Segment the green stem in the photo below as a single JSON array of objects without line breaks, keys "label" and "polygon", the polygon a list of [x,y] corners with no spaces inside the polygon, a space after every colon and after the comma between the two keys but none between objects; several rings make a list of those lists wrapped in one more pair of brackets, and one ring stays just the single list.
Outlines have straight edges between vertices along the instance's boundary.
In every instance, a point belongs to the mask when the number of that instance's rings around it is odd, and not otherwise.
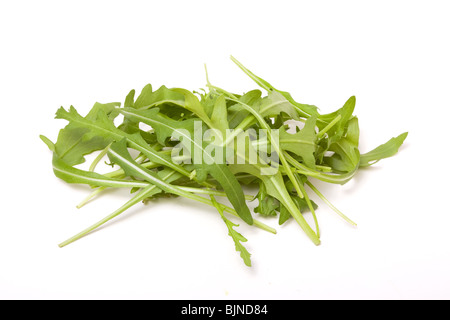
[{"label": "green stem", "polygon": [[91,164],[89,168],[89,171],[93,172],[95,169],[100,160],[106,155],[109,148],[111,144],[110,144],[105,148],[103,149],[93,161]]},{"label": "green stem", "polygon": [[221,88],[210,84],[207,84],[208,87],[217,91],[220,93],[224,94],[234,99],[239,99],[236,96],[229,92],[224,89]]},{"label": "green stem", "polygon": [[[148,195],[157,187],[154,185],[150,185],[145,188],[137,195],[132,198],[119,208],[109,215],[87,228],[75,235],[64,241],[59,244],[59,247],[63,247],[83,237],[119,215],[134,205],[148,197]],[[255,219],[254,220],[254,225],[262,230],[270,232],[276,235],[276,230],[273,228]],[[207,204],[211,206],[215,206],[212,201],[202,197],[192,194],[188,198]],[[221,208],[236,217],[240,218],[236,211],[234,209],[220,203]]]},{"label": "green stem", "polygon": [[322,193],[320,193],[318,189],[313,186],[309,181],[306,181],[306,182],[311,189],[330,207],[331,208],[340,216],[349,223],[354,226],[357,224],[350,219],[333,205],[330,201],[325,198]]},{"label": "green stem", "polygon": [[355,166],[354,170],[350,172],[342,174],[329,173],[325,173],[313,170],[297,161],[297,160],[287,153],[285,153],[286,158],[289,163],[295,168],[297,172],[304,175],[313,177],[325,182],[333,183],[338,184],[344,184],[350,180],[357,172],[358,166]]},{"label": "green stem", "polygon": [[[123,169],[119,169],[108,173],[102,174],[105,176],[109,178],[113,178],[117,177],[122,176],[124,175],[124,171]],[[143,162],[145,163],[141,163],[140,165],[148,169],[151,169],[156,168],[161,166],[162,165],[157,163],[151,162]]]},{"label": "green stem", "polygon": [[[269,226],[258,220],[254,219],[253,220],[253,225],[265,231],[275,234],[277,233],[276,229],[273,228]],[[227,212],[238,218],[240,218],[235,209],[222,204],[220,204],[226,212]],[[212,202],[209,202],[208,205],[212,205],[213,206]]]},{"label": "green stem", "polygon": [[320,138],[330,129],[341,119],[341,115],[340,114],[335,118],[317,134],[317,138]]},{"label": "green stem", "polygon": [[246,104],[238,100],[227,98],[230,100],[238,103],[243,106],[243,108],[251,113],[255,118],[261,126],[261,127],[267,131],[267,135],[270,142],[279,156],[279,158],[282,164],[286,169],[286,172],[290,180],[294,186],[296,190],[299,197],[303,198],[303,194],[299,186],[297,181],[294,176],[290,166],[288,164],[284,156],[285,152],[281,151],[277,142],[273,141],[272,133],[271,129],[259,113],[255,110]]},{"label": "green stem", "polygon": [[226,146],[249,126],[255,119],[252,115],[249,115],[235,128],[233,130],[227,137],[222,146]]},{"label": "green stem", "polygon": [[255,75],[249,70],[245,67],[244,67],[242,63],[240,63],[237,59],[232,56],[230,56],[230,59],[243,71],[260,86],[267,91],[272,91],[272,88],[266,83],[262,81],[261,80],[260,78]]},{"label": "green stem", "polygon": [[107,188],[106,186],[101,186],[99,187],[98,187],[85,198],[76,206],[79,210],[82,207],[101,192]]},{"label": "green stem", "polygon": [[109,215],[96,223],[85,229],[79,233],[68,239],[60,243],[58,247],[63,247],[77,240],[96,229],[125,211],[126,210],[137,203],[145,199],[147,196],[157,186],[150,185],[119,208]]},{"label": "green stem", "polygon": [[[79,209],[85,205],[92,199],[103,191],[107,189],[109,187],[107,186],[99,186],[85,198],[76,206]],[[110,178],[114,178],[122,176],[123,178],[124,174],[124,170],[122,169],[118,169],[118,170],[104,174],[104,176]],[[155,168],[161,166],[160,164],[149,162],[148,162],[140,164],[144,167],[148,169]],[[126,180],[124,181],[128,181],[130,180]]]},{"label": "green stem", "polygon": [[295,219],[302,229],[315,245],[319,245],[320,244],[320,240],[317,234],[313,231],[300,212],[298,208],[293,201],[289,196],[284,194],[285,193],[280,193],[283,198],[284,199],[280,199],[285,207],[286,207],[293,217]]},{"label": "green stem", "polygon": [[321,165],[317,165],[316,163],[316,169],[321,170],[323,172],[332,172],[332,168],[328,166]]},{"label": "green stem", "polygon": [[[178,186],[180,189],[185,191],[193,193],[211,195],[216,196],[227,197],[227,195],[225,192],[221,191],[213,190],[209,189],[197,188],[192,187]],[[250,195],[244,195],[246,200],[253,200],[254,196]]]},{"label": "green stem", "polygon": [[[309,208],[313,216],[314,221],[315,223],[316,233],[318,238],[320,238],[320,233],[318,221],[315,211],[304,187],[300,180],[299,183],[299,185],[305,197],[305,201],[306,201]],[[298,174],[295,174],[299,181],[300,179],[298,176]]]}]

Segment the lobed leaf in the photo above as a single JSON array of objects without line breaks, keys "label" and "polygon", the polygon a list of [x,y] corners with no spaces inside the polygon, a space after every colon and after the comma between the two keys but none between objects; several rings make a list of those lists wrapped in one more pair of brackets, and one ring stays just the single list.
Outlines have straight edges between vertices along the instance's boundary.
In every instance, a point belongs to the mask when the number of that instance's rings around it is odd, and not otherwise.
[{"label": "lobed leaf", "polygon": [[390,139],[390,140],[374,149],[373,150],[361,155],[360,162],[360,167],[366,167],[372,165],[382,159],[390,157],[396,154],[406,138],[409,132],[404,132],[398,136]]}]

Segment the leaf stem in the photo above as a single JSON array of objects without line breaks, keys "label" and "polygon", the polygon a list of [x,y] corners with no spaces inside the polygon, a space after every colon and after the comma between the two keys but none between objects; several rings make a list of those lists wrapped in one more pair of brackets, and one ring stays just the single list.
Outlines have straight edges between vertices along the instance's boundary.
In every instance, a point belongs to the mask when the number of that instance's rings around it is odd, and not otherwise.
[{"label": "leaf stem", "polygon": [[89,202],[90,200],[96,196],[101,192],[107,188],[106,186],[101,186],[99,187],[98,187],[85,198],[76,206],[79,209]]},{"label": "leaf stem", "polygon": [[249,70],[245,67],[244,67],[242,63],[240,63],[237,59],[232,56],[230,56],[230,59],[245,73],[259,85],[267,91],[271,91],[272,89],[268,84],[263,82],[260,78],[255,75]]},{"label": "leaf stem", "polygon": [[[63,247],[83,237],[119,215],[134,205],[148,197],[149,194],[154,191],[155,188],[158,188],[154,185],[148,185],[138,194],[128,201],[123,205],[112,213],[94,224],[75,235],[64,241],[59,244],[59,247]],[[275,234],[277,233],[275,229],[255,219],[254,220],[254,225],[259,228],[265,231]],[[190,199],[198,201],[211,206],[215,206],[211,200],[192,194],[191,193]],[[224,211],[226,211],[236,217],[240,218],[235,210],[223,204],[219,204]]]},{"label": "leaf stem", "polygon": [[318,138],[320,138],[330,129],[343,117],[340,114],[335,118],[326,126],[320,131],[318,132],[317,137]]},{"label": "leaf stem", "polygon": [[[313,206],[301,181],[299,181],[299,184],[300,187],[304,195],[305,200],[310,210],[314,220],[316,231],[317,237],[320,238],[320,231],[317,217]],[[300,179],[297,173],[296,175],[297,179],[300,180]]]},{"label": "leaf stem", "polygon": [[277,141],[273,141],[272,133],[271,129],[262,117],[258,112],[248,105],[238,100],[227,98],[230,100],[239,103],[243,108],[251,113],[262,127],[267,131],[267,135],[271,144],[274,148],[277,153],[282,164],[286,168],[286,172],[289,178],[297,192],[298,196],[302,199],[304,197],[302,192],[299,186],[297,181],[294,176],[290,166],[288,164],[284,156],[285,152],[283,152],[280,148]]},{"label": "leaf stem", "polygon": [[151,185],[145,188],[137,195],[132,198],[119,208],[109,215],[87,228],[70,238],[60,243],[58,247],[63,247],[81,238],[92,231],[119,215],[132,206],[141,201],[145,199],[148,195],[157,186]]},{"label": "leaf stem", "polygon": [[110,144],[105,148],[103,149],[93,161],[90,166],[89,169],[89,171],[93,172],[95,169],[100,160],[106,155],[111,144]]},{"label": "leaf stem", "polygon": [[315,171],[304,165],[299,162],[288,153],[285,153],[286,158],[289,163],[295,168],[297,172],[304,175],[313,177],[325,182],[333,183],[338,184],[344,184],[347,182],[355,175],[358,168],[357,166],[350,172],[342,174],[332,173],[333,172],[327,173],[323,172]]},{"label": "leaf stem", "polygon": [[225,223],[227,227],[229,236],[232,238],[235,244],[236,251],[238,251],[242,253],[240,255],[246,265],[250,267],[251,265],[251,261],[250,257],[251,255],[247,250],[241,243],[241,242],[245,242],[248,240],[239,233],[233,229],[233,227],[238,226],[226,218],[223,212],[223,208],[220,205],[215,199],[213,195],[210,195],[210,196],[212,203],[216,208],[218,212],[219,212],[222,219]]},{"label": "leaf stem", "polygon": [[324,197],[322,193],[320,193],[318,189],[308,181],[306,181],[306,182],[311,189],[333,210],[346,221],[350,224],[354,226],[358,225],[350,219],[333,205],[329,200]]}]

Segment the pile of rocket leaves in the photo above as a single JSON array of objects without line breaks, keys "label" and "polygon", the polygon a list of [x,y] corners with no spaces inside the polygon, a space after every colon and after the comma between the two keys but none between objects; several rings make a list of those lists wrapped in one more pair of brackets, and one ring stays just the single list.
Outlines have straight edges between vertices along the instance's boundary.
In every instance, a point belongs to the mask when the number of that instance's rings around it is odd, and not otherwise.
[{"label": "pile of rocket leaves", "polygon": [[[364,154],[360,154],[358,118],[354,115],[355,97],[350,97],[341,108],[331,113],[321,114],[316,106],[296,102],[289,93],[278,89],[254,74],[232,56],[231,60],[263,90],[255,89],[242,94],[232,93],[211,84],[207,78],[207,90],[191,91],[185,89],[161,87],[154,91],[150,84],[144,87],[136,99],[134,89],[126,96],[124,103],[95,103],[86,116],[81,116],[72,105],[67,111],[62,107],[56,111],[56,118],[68,121],[67,125],[61,129],[55,143],[44,136],[39,136],[53,153],[53,169],[56,176],[68,183],[88,185],[90,192],[79,208],[107,189],[116,188],[130,188],[130,199],[115,211],[96,223],[60,244],[64,246],[84,236],[138,203],[147,203],[153,199],[163,197],[169,201],[179,196],[208,205],[223,220],[236,249],[247,266],[251,266],[250,254],[243,244],[247,239],[236,230],[241,222],[275,234],[277,230],[263,222],[266,216],[277,217],[280,226],[292,217],[314,244],[320,244],[320,233],[316,215],[317,205],[310,196],[322,201],[349,223],[355,224],[330,203],[312,183],[318,181],[342,185],[352,179],[359,168],[367,167],[396,153],[407,136],[406,132]],[[198,129],[221,133],[222,139],[203,139],[199,142],[194,137]],[[246,149],[228,147],[244,134]],[[111,166],[110,172],[100,173],[97,165],[102,160]],[[186,147],[174,157],[174,150],[181,145]],[[304,216],[305,211],[312,215],[309,224]],[[249,161],[249,155],[256,156],[256,161]],[[202,161],[193,161],[199,154]]]}]

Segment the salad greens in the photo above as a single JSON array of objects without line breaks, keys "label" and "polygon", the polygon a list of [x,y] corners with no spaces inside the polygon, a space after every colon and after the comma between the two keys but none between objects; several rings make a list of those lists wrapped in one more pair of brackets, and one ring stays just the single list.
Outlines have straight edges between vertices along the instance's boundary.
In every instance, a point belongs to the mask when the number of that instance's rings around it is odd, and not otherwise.
[{"label": "salad greens", "polygon": [[[207,89],[200,92],[162,86],[154,92],[150,83],[144,87],[136,99],[134,89],[126,96],[123,107],[120,102],[96,103],[84,117],[72,106],[67,110],[62,107],[57,110],[55,117],[69,122],[61,129],[55,143],[43,135],[39,136],[53,153],[53,171],[56,176],[68,183],[89,185],[93,190],[77,207],[83,206],[107,188],[129,188],[132,196],[126,203],[100,221],[61,243],[61,247],[79,239],[138,203],[161,197],[183,197],[206,204],[217,210],[245,264],[251,266],[250,254],[242,244],[248,240],[236,230],[239,225],[230,219],[237,219],[261,229],[275,234],[276,230],[262,221],[269,217],[277,217],[280,226],[292,217],[315,245],[320,244],[320,233],[316,211],[318,206],[309,195],[314,194],[350,224],[356,224],[333,206],[313,184],[314,179],[334,184],[346,184],[362,168],[370,166],[382,159],[395,155],[407,136],[407,131],[364,154],[359,153],[359,130],[358,119],[354,114],[356,99],[352,95],[340,109],[328,114],[320,114],[316,106],[296,102],[288,92],[279,90],[250,71],[232,56],[231,60],[263,90],[255,89],[242,94],[233,93],[211,84],[206,73]],[[104,157],[113,168],[109,173],[98,173],[97,166]],[[309,211],[315,222],[311,227],[303,215]],[[88,157],[91,162],[88,170],[82,168]],[[251,201],[257,202],[257,206],[250,210]],[[244,189],[254,191],[253,195],[244,193]]]}]

